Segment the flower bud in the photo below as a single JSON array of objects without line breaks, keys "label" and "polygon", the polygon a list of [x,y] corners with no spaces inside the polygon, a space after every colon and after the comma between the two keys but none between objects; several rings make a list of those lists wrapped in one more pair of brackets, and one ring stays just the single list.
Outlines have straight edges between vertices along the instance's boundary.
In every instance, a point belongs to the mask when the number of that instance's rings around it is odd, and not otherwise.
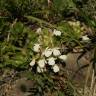
[{"label": "flower bud", "polygon": [[40,44],[35,44],[33,48],[33,51],[36,52],[40,52]]},{"label": "flower bud", "polygon": [[35,64],[35,59],[33,59],[30,63],[29,65],[32,66],[36,65]]},{"label": "flower bud", "polygon": [[61,36],[61,32],[55,29],[54,28],[53,34],[56,36]]},{"label": "flower bud", "polygon": [[42,31],[41,27],[40,29],[39,27],[36,31],[36,33],[40,34]]}]

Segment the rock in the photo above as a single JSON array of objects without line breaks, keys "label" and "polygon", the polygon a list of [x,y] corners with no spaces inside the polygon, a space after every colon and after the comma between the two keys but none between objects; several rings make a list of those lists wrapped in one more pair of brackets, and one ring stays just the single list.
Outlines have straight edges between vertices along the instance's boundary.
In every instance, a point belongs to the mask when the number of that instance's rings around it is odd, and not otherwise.
[{"label": "rock", "polygon": [[89,64],[90,65],[91,64],[90,60],[91,60],[92,53],[90,52],[89,52],[85,54],[79,61],[80,66],[77,64],[77,59],[79,55],[80,57],[80,53],[70,53],[68,54],[68,58],[66,62],[66,67],[65,68],[68,72],[70,79],[72,79],[78,83],[81,84],[81,83],[85,83],[86,75],[87,75],[87,71],[89,67],[89,66],[84,67],[86,68],[81,68],[81,70],[77,72],[77,71],[80,67],[81,66],[83,66]]}]

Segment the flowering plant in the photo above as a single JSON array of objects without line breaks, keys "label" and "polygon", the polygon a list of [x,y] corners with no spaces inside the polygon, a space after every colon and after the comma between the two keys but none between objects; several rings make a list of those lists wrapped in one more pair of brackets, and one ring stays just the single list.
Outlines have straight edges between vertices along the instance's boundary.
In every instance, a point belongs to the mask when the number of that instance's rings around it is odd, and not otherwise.
[{"label": "flowering plant", "polygon": [[36,31],[36,32],[38,35],[38,39],[36,43],[34,44],[33,49],[32,48],[34,54],[32,58],[32,62],[31,60],[30,65],[33,69],[34,66],[36,66],[36,69],[38,73],[41,73],[50,70],[48,69],[54,70],[52,71],[56,73],[60,71],[60,65],[58,61],[61,60],[65,62],[67,58],[67,55],[62,53],[62,49],[60,45],[60,44],[55,43],[58,42],[58,39],[56,42],[56,38],[59,38],[59,42],[60,42],[60,37],[62,36],[62,32],[55,29],[53,31],[48,29],[47,30],[45,29],[38,28]]},{"label": "flowering plant", "polygon": [[[36,69],[38,73],[47,72],[45,71],[52,70],[56,73],[60,71],[60,65],[61,65],[59,61],[61,61],[66,62],[67,58],[67,54],[68,52],[66,53],[65,51],[65,54],[62,46],[64,42],[64,38],[62,41],[62,37],[63,39],[66,35],[63,31],[61,32],[60,30],[54,29],[54,30],[46,28],[42,29],[44,28],[38,28],[36,31],[37,36],[38,34],[38,39],[36,43],[34,45],[32,51],[33,49],[33,54],[32,61],[30,63],[31,68],[33,68],[34,69],[33,67],[35,66],[35,71]],[[79,22],[69,22],[70,26],[71,24],[73,28],[75,26],[75,30],[78,32],[76,33],[80,33],[80,31],[77,31],[78,27],[77,29],[76,28],[77,27],[80,25]],[[81,39],[82,37],[82,41],[86,42],[90,40],[87,36],[86,34],[85,36],[82,36]],[[78,37],[80,38],[80,36]]]}]

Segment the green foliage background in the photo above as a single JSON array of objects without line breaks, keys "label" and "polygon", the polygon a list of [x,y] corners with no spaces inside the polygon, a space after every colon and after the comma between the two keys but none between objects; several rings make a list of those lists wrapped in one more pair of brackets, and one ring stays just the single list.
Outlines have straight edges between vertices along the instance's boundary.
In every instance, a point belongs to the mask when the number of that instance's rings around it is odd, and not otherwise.
[{"label": "green foliage background", "polygon": [[[27,70],[27,72],[25,72],[26,78],[27,76],[30,80],[31,79],[36,81],[35,87],[36,91],[32,93],[39,93],[34,95],[35,96],[40,95],[38,96],[42,96],[43,92],[47,93],[45,91],[53,93],[53,96],[78,96],[76,95],[72,95],[77,92],[76,91],[67,79],[66,84],[63,80],[63,73],[57,74],[54,75],[53,73],[49,74],[44,74],[40,75],[36,73],[34,75],[34,72],[29,72],[30,68],[29,64],[32,59],[33,54],[33,50],[32,49],[35,42],[36,44],[38,37],[36,33],[36,29],[40,27],[44,29],[43,30],[47,35],[50,28],[53,30],[54,29],[60,30],[63,34],[64,35],[60,38],[54,38],[59,41],[57,43],[54,39],[54,44],[58,45],[59,43],[65,44],[68,48],[72,49],[73,47],[77,45],[78,46],[83,47],[83,45],[80,41],[81,31],[82,33],[81,27],[82,23],[86,25],[88,27],[92,29],[94,38],[96,35],[95,33],[96,29],[96,0],[49,0],[51,1],[48,5],[48,0],[0,0],[0,70],[4,68],[6,68],[15,69],[16,71]],[[70,26],[68,22],[69,21],[75,21],[73,22],[80,21],[81,25],[77,26]],[[58,91],[58,87],[60,84],[62,85]],[[94,58],[96,58],[95,53],[94,54]],[[93,46],[96,46],[94,43]],[[59,79],[61,78],[62,80]]]},{"label": "green foliage background", "polygon": [[[95,20],[94,18],[91,18],[95,10],[92,6],[96,7],[95,6],[95,4],[90,5],[92,11],[89,12],[87,7],[89,3],[87,2],[93,3],[91,0],[83,2],[82,0],[78,0],[74,2],[74,0],[53,0],[49,8],[47,0],[1,0],[0,3],[0,67],[3,68],[1,67],[24,68],[28,68],[28,64],[30,61],[33,53],[32,52],[32,47],[38,36],[35,33],[35,29],[38,27],[50,27],[54,28],[54,25],[56,22],[55,28],[65,32],[69,32],[66,37],[62,38],[63,41],[70,45],[70,43],[74,42],[78,42],[79,38],[78,36],[81,35],[75,32],[70,27],[67,23],[67,22],[64,23],[63,21],[73,16],[78,17],[77,19],[81,19],[85,20],[85,23],[89,24],[88,25],[88,26],[92,26],[94,29],[96,25]],[[29,16],[34,18],[26,18],[26,16]],[[79,18],[79,14],[82,16]],[[34,29],[31,30],[31,28],[35,28]],[[79,11],[79,13],[78,14],[78,9]],[[85,13],[83,16],[84,11]],[[95,1],[93,2],[96,3]],[[82,5],[82,8],[79,7],[81,7]],[[81,10],[84,9],[83,11]],[[54,24],[50,24],[51,23],[52,23]],[[85,6],[86,4],[86,8]],[[86,13],[86,17],[85,16]],[[78,30],[80,30],[79,28]],[[70,37],[71,35],[71,39]],[[80,5],[81,3],[81,6]],[[34,26],[35,24],[35,27]],[[47,26],[44,26],[45,25]]]}]

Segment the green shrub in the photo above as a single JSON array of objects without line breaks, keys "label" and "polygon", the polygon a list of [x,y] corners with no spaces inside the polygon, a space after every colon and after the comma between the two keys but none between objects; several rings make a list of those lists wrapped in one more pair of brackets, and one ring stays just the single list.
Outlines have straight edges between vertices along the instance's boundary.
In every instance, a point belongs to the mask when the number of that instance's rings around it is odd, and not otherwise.
[{"label": "green shrub", "polygon": [[[36,40],[36,34],[29,28],[25,26],[20,22],[15,22],[12,26],[12,24],[7,25],[8,28],[6,29],[4,29],[6,26],[7,21],[6,24],[4,21],[5,25],[4,24],[1,30],[1,35],[2,37],[0,39],[0,66],[3,67],[14,67],[27,68],[28,66],[28,64],[27,64],[30,60],[31,55],[32,57],[32,43],[33,45]],[[5,30],[5,35],[4,33]]]}]

